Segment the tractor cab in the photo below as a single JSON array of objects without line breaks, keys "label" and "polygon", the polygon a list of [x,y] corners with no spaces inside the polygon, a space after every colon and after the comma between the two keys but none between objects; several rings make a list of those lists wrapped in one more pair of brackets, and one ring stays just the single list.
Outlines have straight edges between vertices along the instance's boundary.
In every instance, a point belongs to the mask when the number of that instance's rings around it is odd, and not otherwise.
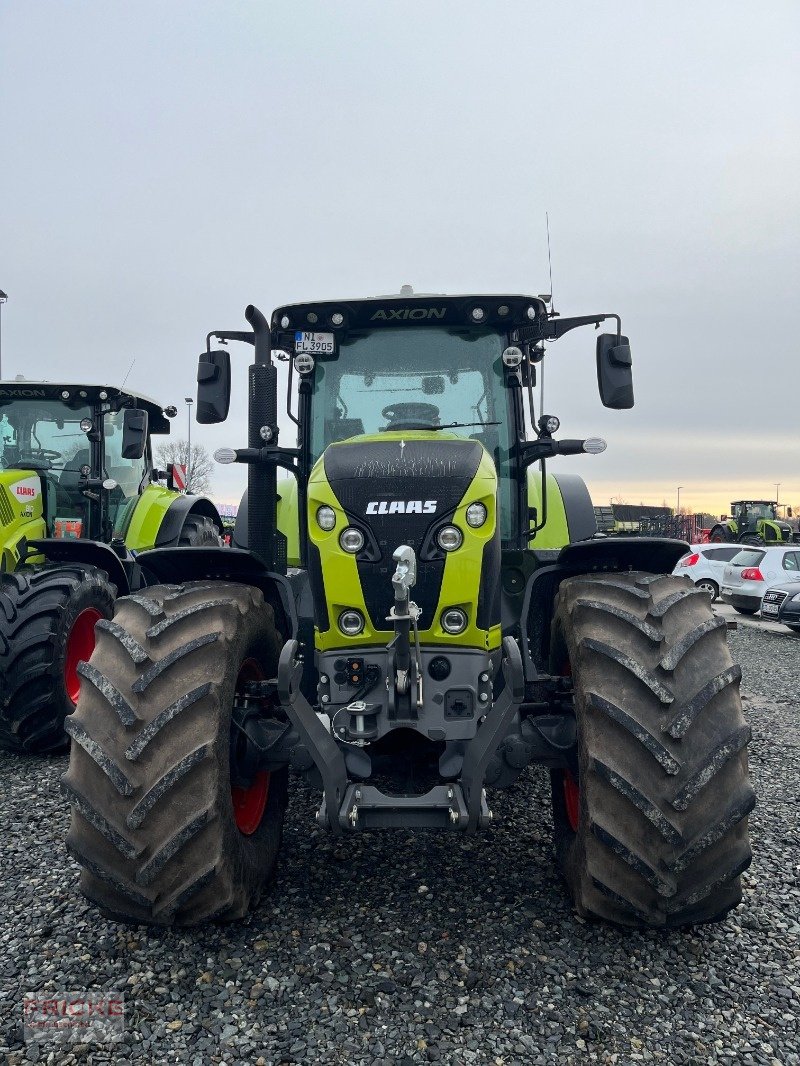
[{"label": "tractor cab", "polygon": [[753,530],[760,519],[773,520],[777,519],[777,503],[770,501],[737,501],[730,504],[732,518],[738,523],[740,532],[750,531],[748,527],[752,526]]},{"label": "tractor cab", "polygon": [[0,383],[0,555],[7,569],[15,569],[18,542],[44,538],[68,539],[87,538],[108,542],[117,531],[124,531],[152,467],[148,433],[168,433],[170,424],[160,406],[146,398],[111,387],[17,381]]}]

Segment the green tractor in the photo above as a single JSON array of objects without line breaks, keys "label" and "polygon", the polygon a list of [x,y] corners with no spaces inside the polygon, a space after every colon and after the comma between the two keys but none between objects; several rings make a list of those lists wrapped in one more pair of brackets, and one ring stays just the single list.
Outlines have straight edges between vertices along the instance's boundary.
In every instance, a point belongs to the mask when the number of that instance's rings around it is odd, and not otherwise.
[{"label": "green tractor", "polygon": [[[252,344],[248,447],[219,451],[217,460],[247,464],[248,492],[239,511],[233,548],[196,552],[164,547],[148,553],[147,571],[158,583],[117,601],[114,622],[101,628],[68,729],[73,741],[64,787],[73,809],[67,847],[80,865],[82,892],[112,919],[169,926],[241,918],[254,906],[276,867],[290,779],[317,790],[316,824],[337,837],[369,830],[423,828],[470,835],[492,826],[491,792],[512,786],[530,764],[550,771],[555,857],[579,913],[634,927],[680,926],[721,919],[741,898],[740,876],[751,860],[746,819],[755,802],[747,771],[748,727],[741,712],[739,668],[730,660],[724,620],[714,618],[707,595],[670,571],[689,546],[664,539],[598,538],[591,500],[581,479],[547,469],[555,457],[603,450],[603,440],[558,438],[559,421],[536,402],[544,345],[576,327],[616,319],[616,331],[597,338],[597,373],[602,403],[617,410],[633,406],[631,354],[617,315],[557,318],[541,298],[521,296],[416,296],[406,291],[397,297],[283,306],[268,320],[252,305],[244,313],[252,330],[208,335]],[[230,406],[230,355],[209,345],[198,364],[198,421],[223,422]],[[297,444],[279,444],[277,359],[288,359],[287,415],[297,427]]]},{"label": "green tractor", "polygon": [[[731,517],[722,520],[713,527],[709,536],[710,541],[716,543],[729,542],[756,545],[777,545],[792,542],[793,532],[789,523],[779,520],[777,501],[742,501],[731,502]],[[788,513],[791,518],[791,510]]]},{"label": "green tractor", "polygon": [[187,496],[153,482],[172,475],[153,468],[149,435],[170,433],[168,416],[176,413],[138,395],[113,387],[19,381],[0,382],[0,749],[13,752],[48,753],[64,750],[69,742],[63,728],[64,718],[74,710],[80,683],[78,663],[89,658],[95,643],[95,623],[110,624],[116,595],[130,592],[144,581],[136,553],[162,545],[219,545],[221,522],[212,504],[206,498]]}]

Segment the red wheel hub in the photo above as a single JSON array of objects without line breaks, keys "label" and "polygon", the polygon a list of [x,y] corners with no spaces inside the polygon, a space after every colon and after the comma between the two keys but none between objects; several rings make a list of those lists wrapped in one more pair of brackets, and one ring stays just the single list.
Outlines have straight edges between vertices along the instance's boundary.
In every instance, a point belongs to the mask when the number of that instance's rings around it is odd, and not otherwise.
[{"label": "red wheel hub", "polygon": [[87,608],[78,614],[67,637],[65,652],[64,676],[67,695],[73,704],[77,704],[80,688],[80,678],[77,671],[78,665],[81,661],[86,661],[90,658],[95,646],[95,625],[104,615],[95,608]]},{"label": "red wheel hub", "polygon": [[580,820],[580,792],[578,784],[569,770],[565,770],[563,777],[563,790],[567,817],[571,828],[573,832],[577,832]]},{"label": "red wheel hub", "polygon": [[[268,801],[270,778],[270,772],[264,770],[257,773],[250,787],[231,786],[234,816],[237,827],[243,835],[251,835],[260,827]],[[236,687],[237,694],[243,694],[244,685],[250,681],[265,679],[264,671],[256,660],[251,658],[243,663],[238,675]]]}]

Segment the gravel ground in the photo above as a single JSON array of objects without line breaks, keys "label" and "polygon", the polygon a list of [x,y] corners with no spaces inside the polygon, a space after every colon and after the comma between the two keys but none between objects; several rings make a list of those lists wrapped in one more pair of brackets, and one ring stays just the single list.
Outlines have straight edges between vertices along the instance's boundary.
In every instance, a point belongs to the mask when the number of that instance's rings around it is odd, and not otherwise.
[{"label": "gravel ground", "polygon": [[[1,758],[3,871],[0,899],[5,920],[0,937],[0,1043],[9,1064],[30,1062],[265,1063],[548,1063],[553,1061],[800,1064],[800,833],[800,640],[740,627],[729,639],[744,671],[745,705],[755,733],[750,762],[760,802],[750,821],[756,860],[744,878],[746,902],[721,925],[680,933],[628,933],[576,919],[553,872],[549,850],[550,818],[545,776],[533,773],[514,790],[494,796],[497,826],[476,840],[400,833],[358,837],[337,845],[314,830],[312,799],[299,791],[292,801],[277,884],[257,912],[242,924],[178,933],[121,928],[98,917],[76,892],[77,871],[61,846],[69,818],[57,786],[67,760]],[[113,1047],[79,1045],[66,1052],[22,1041],[20,1000],[24,992],[124,989],[128,1009],[126,1043]]]}]

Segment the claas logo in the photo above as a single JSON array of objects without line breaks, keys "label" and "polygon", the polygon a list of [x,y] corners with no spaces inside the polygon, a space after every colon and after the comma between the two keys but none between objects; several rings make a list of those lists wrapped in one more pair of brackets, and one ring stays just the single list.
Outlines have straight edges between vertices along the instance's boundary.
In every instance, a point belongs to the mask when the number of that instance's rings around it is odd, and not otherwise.
[{"label": "claas logo", "polygon": [[438,501],[434,500],[387,501],[371,501],[367,504],[366,511],[367,515],[406,514],[432,514],[436,512]]}]

